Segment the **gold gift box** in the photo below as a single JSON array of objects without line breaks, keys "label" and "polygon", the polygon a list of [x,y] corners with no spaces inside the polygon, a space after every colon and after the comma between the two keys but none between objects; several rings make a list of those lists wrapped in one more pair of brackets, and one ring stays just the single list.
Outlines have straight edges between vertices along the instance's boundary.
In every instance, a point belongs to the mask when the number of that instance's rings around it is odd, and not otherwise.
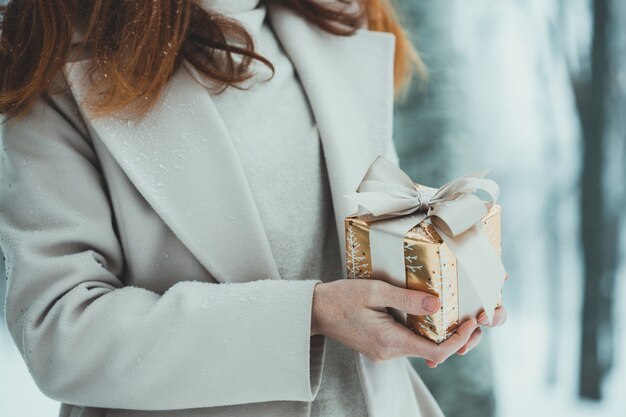
[{"label": "gold gift box", "polygon": [[[422,291],[440,297],[441,309],[432,315],[419,316],[406,314],[406,326],[416,333],[436,343],[441,343],[454,333],[459,324],[458,272],[456,258],[427,218],[404,236],[404,249],[406,288]],[[369,242],[369,227],[372,222],[359,219],[356,214],[345,218],[346,256],[347,278],[377,279],[371,275],[371,262]],[[501,207],[495,203],[482,220],[483,230],[496,251],[501,257]],[[501,295],[497,305],[501,306]]]}]

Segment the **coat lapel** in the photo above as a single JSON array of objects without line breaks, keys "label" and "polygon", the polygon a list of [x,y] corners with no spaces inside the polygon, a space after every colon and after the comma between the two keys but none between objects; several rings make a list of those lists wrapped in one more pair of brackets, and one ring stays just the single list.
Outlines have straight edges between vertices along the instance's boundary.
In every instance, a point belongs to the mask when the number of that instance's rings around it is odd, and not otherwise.
[{"label": "coat lapel", "polygon": [[[85,77],[85,61],[66,64],[66,77],[92,132],[102,141],[140,193],[203,266],[220,282],[249,281],[255,279],[278,279],[279,275],[242,167],[230,138],[207,92],[199,86],[184,66],[174,74],[157,107],[140,121],[128,121],[113,117],[93,119],[81,104],[87,84]],[[247,262],[240,262],[244,255]]]},{"label": "coat lapel", "polygon": [[[101,140],[140,193],[204,267],[220,282],[242,282],[257,279],[280,279],[279,274],[242,166],[230,137],[208,93],[198,85],[191,72],[184,65],[175,73],[155,108],[141,121],[130,121],[112,116],[96,119],[92,118],[82,103],[88,84],[85,74],[85,61],[67,63],[65,70],[69,84],[92,134]],[[276,34],[291,59],[310,102],[318,127],[326,161],[334,208],[340,248],[344,245],[343,217],[357,210],[355,204],[343,195],[353,192],[365,171],[376,155],[382,154],[391,135],[393,96],[393,34],[362,30],[350,37],[340,37],[326,33],[282,6],[268,3],[268,13]],[[246,262],[241,262],[242,248],[246,248]]]}]

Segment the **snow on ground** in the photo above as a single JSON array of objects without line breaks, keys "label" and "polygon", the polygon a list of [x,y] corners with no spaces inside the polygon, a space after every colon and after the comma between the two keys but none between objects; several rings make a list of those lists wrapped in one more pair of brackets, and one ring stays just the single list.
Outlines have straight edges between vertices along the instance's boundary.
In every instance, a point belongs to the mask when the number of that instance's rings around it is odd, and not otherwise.
[{"label": "snow on ground", "polygon": [[626,415],[626,319],[626,268],[622,268],[620,287],[616,295],[616,305],[617,333],[615,351],[615,365],[603,387],[604,399],[599,402],[576,399],[578,374],[580,331],[578,318],[580,309],[575,298],[569,296],[564,298],[570,300],[570,305],[565,307],[563,313],[563,325],[559,332],[560,347],[555,385],[548,385],[546,374],[546,359],[548,355],[547,335],[549,331],[543,310],[531,313],[518,311],[510,315],[506,325],[493,331],[493,341],[495,353],[496,390],[500,417],[556,416],[579,417],[622,417]]}]

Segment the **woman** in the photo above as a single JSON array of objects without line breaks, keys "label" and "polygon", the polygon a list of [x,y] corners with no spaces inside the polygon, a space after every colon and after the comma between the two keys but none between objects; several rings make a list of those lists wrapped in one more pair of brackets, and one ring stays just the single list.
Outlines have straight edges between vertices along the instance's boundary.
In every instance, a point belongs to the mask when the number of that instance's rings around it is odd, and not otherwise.
[{"label": "woman", "polygon": [[[60,416],[441,416],[441,411],[405,357],[422,356],[432,368],[454,353],[463,354],[479,343],[481,332],[473,318],[462,324],[455,335],[438,347],[397,324],[384,308],[394,307],[416,315],[437,310],[437,301],[425,294],[370,280],[343,280],[343,217],[356,209],[341,196],[352,190],[375,155],[381,154],[398,164],[390,133],[393,91],[405,82],[413,55],[387,1],[347,2],[228,0],[142,0],[111,2],[100,0],[11,1],[3,13],[0,68],[3,79],[0,110],[8,119],[3,127],[0,229],[8,274],[7,325],[35,381],[45,394],[62,402]],[[493,325],[504,321],[504,309],[499,308]]]}]

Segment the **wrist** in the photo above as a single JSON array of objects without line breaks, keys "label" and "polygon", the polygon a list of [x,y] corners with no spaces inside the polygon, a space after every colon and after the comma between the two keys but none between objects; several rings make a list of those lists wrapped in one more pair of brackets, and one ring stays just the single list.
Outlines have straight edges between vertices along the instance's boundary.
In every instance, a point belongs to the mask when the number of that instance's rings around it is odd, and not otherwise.
[{"label": "wrist", "polygon": [[311,322],[311,336],[319,335],[323,334],[321,327],[321,316],[323,309],[320,307],[322,295],[321,297],[322,286],[325,284],[320,282],[314,286],[313,297],[312,301]]}]

